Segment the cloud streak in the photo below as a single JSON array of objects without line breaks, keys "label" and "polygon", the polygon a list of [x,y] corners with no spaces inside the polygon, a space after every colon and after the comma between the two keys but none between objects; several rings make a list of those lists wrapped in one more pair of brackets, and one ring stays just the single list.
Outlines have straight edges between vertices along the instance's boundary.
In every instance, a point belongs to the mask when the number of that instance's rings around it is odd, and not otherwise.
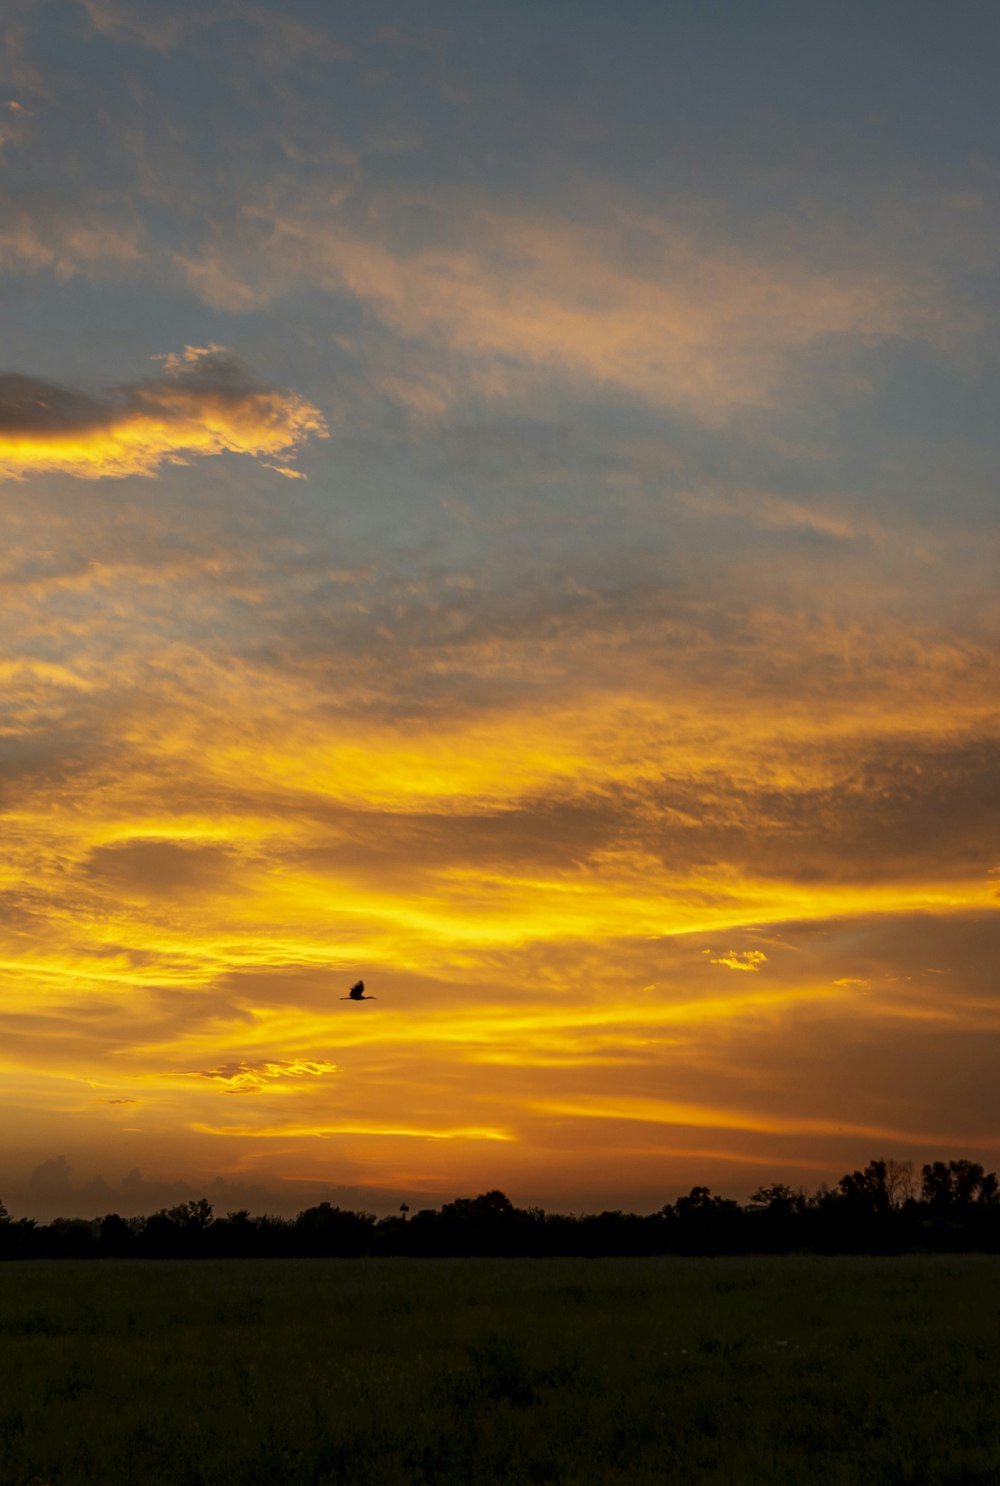
[{"label": "cloud streak", "polygon": [[218,1081],[224,1085],[228,1093],[239,1094],[256,1093],[283,1079],[321,1078],[341,1071],[336,1064],[306,1059],[267,1061],[253,1064],[243,1060],[200,1071],[191,1076]]}]

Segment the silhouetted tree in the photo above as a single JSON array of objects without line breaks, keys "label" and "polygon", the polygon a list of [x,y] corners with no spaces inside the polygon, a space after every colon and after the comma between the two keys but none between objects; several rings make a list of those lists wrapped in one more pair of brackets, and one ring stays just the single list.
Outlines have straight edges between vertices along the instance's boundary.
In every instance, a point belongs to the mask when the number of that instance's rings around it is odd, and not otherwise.
[{"label": "silhouetted tree", "polygon": [[240,1257],[254,1253],[256,1249],[257,1226],[248,1209],[227,1212],[225,1218],[215,1220],[211,1226],[209,1248],[212,1254],[227,1257]]},{"label": "silhouetted tree", "polygon": [[661,1234],[659,1226],[645,1217],[619,1210],[605,1210],[596,1215],[588,1214],[578,1220],[579,1252],[594,1255],[602,1254],[611,1255],[643,1254],[656,1252]]},{"label": "silhouetted tree", "polygon": [[803,1189],[795,1190],[784,1183],[759,1187],[750,1197],[750,1205],[747,1210],[746,1243],[754,1252],[785,1253],[802,1245],[808,1238],[805,1216],[809,1209],[809,1200]]},{"label": "silhouetted tree", "polygon": [[212,1204],[204,1198],[181,1204],[169,1210],[168,1216],[183,1229],[200,1233],[204,1231],[213,1223],[213,1211]]},{"label": "silhouetted tree", "polygon": [[799,1197],[792,1188],[783,1184],[759,1187],[750,1197],[750,1203],[772,1214],[785,1214],[794,1211]]},{"label": "silhouetted tree", "polygon": [[501,1254],[509,1251],[509,1242],[515,1210],[509,1198],[499,1190],[493,1189],[474,1198],[460,1198],[443,1205],[436,1228],[439,1239],[445,1246],[445,1252],[456,1254]]},{"label": "silhouetted tree", "polygon": [[354,1256],[369,1252],[373,1245],[372,1234],[376,1220],[373,1214],[343,1210],[326,1202],[300,1212],[294,1223],[297,1251],[308,1255]]},{"label": "silhouetted tree", "polygon": [[838,1184],[839,1200],[850,1207],[854,1216],[861,1219],[884,1217],[892,1210],[892,1202],[888,1168],[885,1159],[873,1160],[861,1171],[856,1170],[842,1177]]},{"label": "silhouetted tree", "polygon": [[100,1225],[80,1219],[68,1219],[59,1217],[37,1231],[41,1256],[49,1258],[69,1258],[78,1259],[92,1257],[97,1251]]},{"label": "silhouetted tree", "polygon": [[117,1213],[106,1215],[100,1222],[99,1230],[101,1251],[107,1257],[123,1257],[133,1251],[135,1240],[134,1229]]},{"label": "silhouetted tree", "polygon": [[140,1252],[151,1257],[194,1257],[206,1251],[205,1236],[213,1221],[211,1204],[204,1198],[179,1204],[169,1209],[161,1209],[146,1220],[138,1237]]},{"label": "silhouetted tree", "polygon": [[708,1187],[696,1186],[691,1189],[688,1195],[678,1198],[674,1205],[678,1251],[684,1253],[724,1253],[736,1251],[741,1246],[741,1232],[744,1215],[735,1201],[712,1195]]},{"label": "silhouetted tree", "polygon": [[302,1211],[295,1220],[250,1214],[245,1208],[216,1219],[205,1197],[127,1221],[115,1213],[90,1221],[60,1218],[42,1227],[30,1219],[13,1220],[0,1202],[0,1258],[226,1256],[332,1256],[376,1253],[422,1255],[616,1254],[778,1252],[801,1249],[831,1252],[898,1252],[912,1247],[1000,1252],[1000,1191],[996,1174],[969,1160],[930,1163],[922,1168],[921,1200],[914,1199],[912,1163],[880,1158],[843,1176],[832,1190],[824,1186],[811,1195],[779,1183],[758,1187],[745,1208],[700,1186],[648,1216],[616,1210],[578,1216],[518,1208],[498,1189],[411,1214],[403,1202],[398,1215],[377,1221],[372,1214],[339,1209],[326,1202]]},{"label": "silhouetted tree", "polygon": [[442,1206],[442,1216],[450,1220],[465,1222],[490,1221],[503,1221],[509,1219],[515,1211],[514,1205],[505,1194],[497,1189],[493,1189],[472,1199],[461,1198]]},{"label": "silhouetted tree", "polygon": [[565,1256],[578,1255],[584,1252],[583,1224],[580,1219],[572,1215],[562,1214],[547,1214],[544,1219],[544,1225],[541,1239],[545,1253]]},{"label": "silhouetted tree", "polygon": [[41,1247],[38,1241],[41,1231],[35,1219],[25,1217],[15,1220],[0,1229],[0,1241],[3,1245],[5,1257],[17,1259],[35,1256],[41,1253]]},{"label": "silhouetted tree", "polygon": [[894,1210],[899,1210],[914,1200],[915,1190],[914,1168],[911,1160],[898,1161],[892,1158],[885,1158],[886,1176],[891,1205]]},{"label": "silhouetted tree", "polygon": [[992,1203],[998,1198],[998,1182],[996,1173],[986,1173],[981,1163],[965,1160],[952,1160],[947,1163],[939,1161],[922,1166],[922,1194],[934,1214],[947,1214],[977,1202]]}]

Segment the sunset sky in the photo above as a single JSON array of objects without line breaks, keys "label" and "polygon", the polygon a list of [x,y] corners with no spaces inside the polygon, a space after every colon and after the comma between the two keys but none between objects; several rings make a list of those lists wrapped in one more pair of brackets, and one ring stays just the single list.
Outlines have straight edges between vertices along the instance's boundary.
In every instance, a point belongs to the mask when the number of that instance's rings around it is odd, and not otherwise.
[{"label": "sunset sky", "polygon": [[[139,1213],[204,1193],[217,1208],[292,1213],[320,1199],[384,1213],[493,1189],[552,1210],[657,1209],[698,1182],[743,1201],[763,1181],[815,1187],[872,1158],[1000,1160],[1000,373],[997,360],[1000,239],[1000,12],[992,3],[511,0],[4,0],[0,38],[0,1195],[15,1215]],[[362,976],[374,1002],[340,1000]]]}]

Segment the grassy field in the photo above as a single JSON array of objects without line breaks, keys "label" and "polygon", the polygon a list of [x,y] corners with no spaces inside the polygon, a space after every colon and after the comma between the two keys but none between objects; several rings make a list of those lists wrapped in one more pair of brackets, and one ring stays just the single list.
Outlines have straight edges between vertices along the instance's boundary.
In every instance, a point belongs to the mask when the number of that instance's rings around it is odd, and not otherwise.
[{"label": "grassy field", "polygon": [[889,1258],[160,1262],[29,1263],[0,1265],[0,1483],[4,1486],[256,1486],[558,1483],[562,1486],[658,1486],[674,1482],[860,1486],[864,1483],[1000,1483],[1000,1260],[976,1257]]}]

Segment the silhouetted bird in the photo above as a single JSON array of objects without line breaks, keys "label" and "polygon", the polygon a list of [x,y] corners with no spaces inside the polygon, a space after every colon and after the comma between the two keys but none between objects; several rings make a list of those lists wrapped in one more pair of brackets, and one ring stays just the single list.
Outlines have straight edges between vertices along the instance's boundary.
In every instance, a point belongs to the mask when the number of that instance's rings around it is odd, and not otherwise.
[{"label": "silhouetted bird", "polygon": [[347,996],[340,998],[355,1001],[377,999],[377,998],[365,995],[365,989],[363,980],[360,980],[352,986]]}]

